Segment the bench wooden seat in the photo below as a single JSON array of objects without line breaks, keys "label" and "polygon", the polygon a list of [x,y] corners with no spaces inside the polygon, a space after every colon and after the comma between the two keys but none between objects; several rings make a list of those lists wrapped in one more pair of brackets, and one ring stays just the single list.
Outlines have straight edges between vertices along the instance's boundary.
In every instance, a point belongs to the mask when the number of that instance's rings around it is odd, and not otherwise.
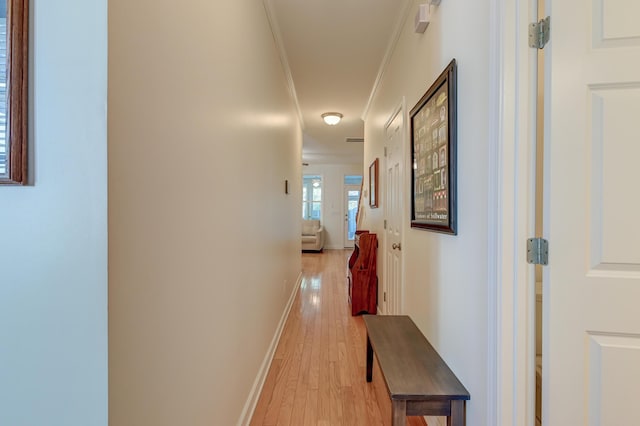
[{"label": "bench wooden seat", "polygon": [[374,351],[392,403],[392,426],[405,426],[406,416],[447,416],[447,426],[463,426],[465,422],[465,401],[470,399],[469,393],[413,322],[408,316],[383,316],[365,315],[364,320],[367,331],[366,377],[367,383],[372,381]]}]

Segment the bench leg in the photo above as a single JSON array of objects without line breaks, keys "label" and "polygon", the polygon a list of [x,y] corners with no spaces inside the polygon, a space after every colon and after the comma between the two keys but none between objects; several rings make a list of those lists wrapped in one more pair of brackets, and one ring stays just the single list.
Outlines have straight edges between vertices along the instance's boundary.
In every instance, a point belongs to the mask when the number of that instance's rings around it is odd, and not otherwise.
[{"label": "bench leg", "polygon": [[447,426],[465,426],[465,400],[451,400],[451,414],[447,418]]},{"label": "bench leg", "polygon": [[406,400],[392,400],[392,426],[406,426]]},{"label": "bench leg", "polygon": [[373,363],[373,349],[368,335],[367,334],[367,338],[366,361],[366,379],[367,383],[372,381]]}]

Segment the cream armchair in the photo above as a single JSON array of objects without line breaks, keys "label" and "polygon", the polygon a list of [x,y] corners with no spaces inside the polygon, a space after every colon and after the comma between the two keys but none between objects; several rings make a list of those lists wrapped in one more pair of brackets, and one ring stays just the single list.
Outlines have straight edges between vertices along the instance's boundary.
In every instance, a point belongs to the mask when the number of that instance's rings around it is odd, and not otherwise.
[{"label": "cream armchair", "polygon": [[325,235],[324,227],[321,225],[320,220],[306,220],[302,219],[302,251],[316,251],[320,252],[323,250]]}]

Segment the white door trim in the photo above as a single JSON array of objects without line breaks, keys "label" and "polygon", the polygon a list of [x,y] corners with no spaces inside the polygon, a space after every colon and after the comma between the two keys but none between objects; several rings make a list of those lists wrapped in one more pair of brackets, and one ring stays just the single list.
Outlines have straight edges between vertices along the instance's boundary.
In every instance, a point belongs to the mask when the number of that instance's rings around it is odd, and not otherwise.
[{"label": "white door trim", "polygon": [[536,50],[527,48],[528,24],[536,19],[537,0],[527,0],[524,4],[510,0],[490,0],[490,101],[491,108],[490,125],[489,184],[489,210],[488,327],[488,406],[487,424],[502,426],[532,426],[535,419],[535,390],[534,349],[535,339],[533,313],[535,298],[534,268],[526,263],[526,239],[533,235],[535,222],[535,154]]}]

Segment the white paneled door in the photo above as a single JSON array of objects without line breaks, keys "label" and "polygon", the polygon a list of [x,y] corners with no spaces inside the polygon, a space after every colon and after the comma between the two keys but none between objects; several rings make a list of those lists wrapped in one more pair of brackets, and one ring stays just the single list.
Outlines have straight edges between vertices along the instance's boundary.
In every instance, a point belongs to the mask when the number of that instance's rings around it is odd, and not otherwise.
[{"label": "white paneled door", "polygon": [[382,309],[384,314],[390,315],[403,313],[402,270],[402,220],[404,215],[402,191],[403,187],[403,165],[404,157],[403,153],[404,131],[404,109],[401,105],[389,120],[385,128],[386,136],[385,181],[385,197],[384,204],[386,225],[385,234],[384,251],[385,255]]},{"label": "white paneled door", "polygon": [[550,244],[549,265],[544,268],[543,383],[543,425],[600,425],[605,426],[640,425],[640,409],[635,405],[640,394],[640,63],[640,2],[627,0],[552,0],[547,2],[547,12],[551,17],[551,43],[546,47],[545,84],[545,170],[544,233]]}]

